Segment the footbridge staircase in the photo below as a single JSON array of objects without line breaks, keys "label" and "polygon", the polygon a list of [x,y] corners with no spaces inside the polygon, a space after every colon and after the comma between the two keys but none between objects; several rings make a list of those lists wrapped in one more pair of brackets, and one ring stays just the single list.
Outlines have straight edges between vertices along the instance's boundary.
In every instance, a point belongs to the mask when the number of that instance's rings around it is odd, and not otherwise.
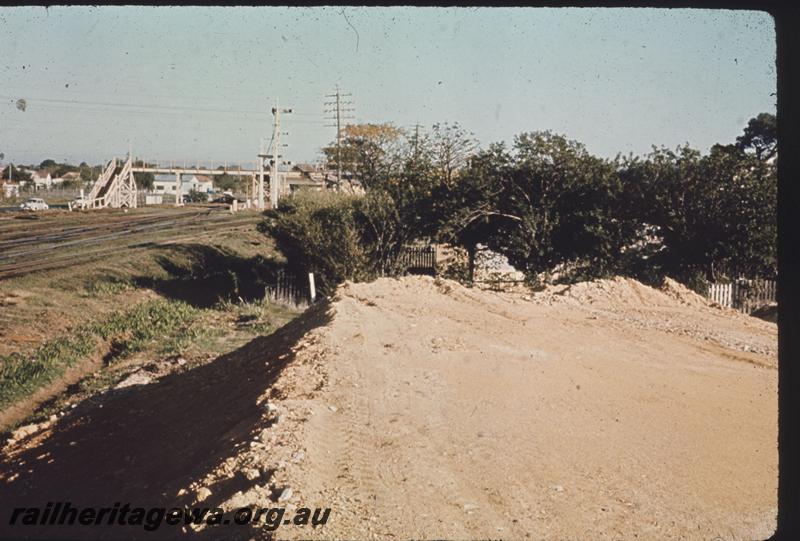
[{"label": "footbridge staircase", "polygon": [[85,208],[95,209],[100,208],[137,208],[137,188],[134,178],[132,157],[123,163],[115,158],[111,160],[92,187],[85,201]]}]

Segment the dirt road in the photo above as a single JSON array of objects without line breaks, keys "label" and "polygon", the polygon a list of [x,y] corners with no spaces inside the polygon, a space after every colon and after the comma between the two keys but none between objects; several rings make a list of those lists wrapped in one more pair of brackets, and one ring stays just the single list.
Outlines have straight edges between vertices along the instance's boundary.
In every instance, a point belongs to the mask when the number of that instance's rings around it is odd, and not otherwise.
[{"label": "dirt road", "polygon": [[[448,281],[439,285],[424,277],[347,286],[341,293],[331,325],[312,334],[307,347],[276,382],[288,422],[275,425],[270,436],[288,448],[272,484],[291,487],[298,503],[333,507],[334,519],[318,533],[320,537],[391,538],[654,538],[739,539],[769,536],[775,524],[777,478],[775,325],[707,306],[701,298],[674,285],[665,294],[628,279],[552,289],[533,298],[469,290]],[[257,492],[244,492],[238,503],[258,498]],[[281,530],[281,536],[307,536],[308,532]]]},{"label": "dirt road", "polygon": [[[123,404],[106,403],[106,408],[40,435],[38,447],[5,449],[9,467],[48,450],[56,460],[76,435],[101,441],[89,431],[94,416],[104,418],[103,456],[127,444],[128,462],[141,465],[142,455],[157,456],[137,441],[155,421],[116,427],[109,424],[114,415],[141,403],[142,411],[160,403],[163,409],[152,446],[169,450],[170,473],[158,478],[158,464],[125,472],[95,462],[91,486],[121,485],[126,474],[146,473],[148,486],[138,492],[232,507],[243,505],[274,505],[274,494],[283,492],[289,507],[331,507],[331,518],[324,528],[281,527],[278,538],[317,538],[696,539],[746,539],[767,537],[774,530],[777,501],[777,394],[776,325],[709,306],[701,299],[675,285],[661,292],[624,279],[547,290],[538,294],[484,292],[423,277],[345,285],[330,307],[313,310],[270,348],[252,345],[227,359],[240,375],[235,381],[218,374],[213,389],[205,383],[194,398],[175,394],[189,391],[188,380],[160,383],[140,398],[128,392]],[[213,418],[196,427],[182,450],[180,434],[170,434],[163,425],[194,407],[203,407]],[[7,484],[8,493],[34,498],[58,472],[50,468],[50,477],[23,474]],[[84,458],[72,451],[61,467],[81,468]],[[200,450],[204,460],[193,468],[172,453],[197,457]],[[181,408],[167,406],[168,395],[181,402]],[[245,416],[215,412],[223,407]],[[203,367],[208,376],[222,365]],[[68,492],[68,481],[54,485]]]}]

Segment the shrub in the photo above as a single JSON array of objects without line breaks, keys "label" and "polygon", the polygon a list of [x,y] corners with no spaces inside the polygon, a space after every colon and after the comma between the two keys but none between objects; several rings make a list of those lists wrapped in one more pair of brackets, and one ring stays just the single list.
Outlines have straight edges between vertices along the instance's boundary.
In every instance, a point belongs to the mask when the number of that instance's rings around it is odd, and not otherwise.
[{"label": "shrub", "polygon": [[199,191],[193,188],[189,192],[189,193],[184,196],[187,202],[194,203],[200,203],[208,201],[208,194],[204,192]]},{"label": "shrub", "polygon": [[301,192],[281,201],[277,209],[267,213],[267,219],[259,225],[259,230],[273,237],[279,250],[286,257],[290,269],[298,273],[314,272],[319,291],[326,295],[344,280],[367,281],[379,276],[394,275],[400,273],[399,256],[404,245],[414,238],[415,227],[408,225],[403,213],[392,194],[385,190],[376,189],[363,196],[351,195],[338,192]]},{"label": "shrub", "polygon": [[315,273],[317,285],[321,292],[327,292],[344,280],[366,280],[374,275],[367,248],[362,245],[360,221],[357,216],[362,206],[357,196],[328,192],[301,192],[291,197],[282,199],[277,209],[268,212],[266,220],[258,226],[261,231],[269,234],[275,239],[277,247],[288,260],[290,268],[296,271]]}]

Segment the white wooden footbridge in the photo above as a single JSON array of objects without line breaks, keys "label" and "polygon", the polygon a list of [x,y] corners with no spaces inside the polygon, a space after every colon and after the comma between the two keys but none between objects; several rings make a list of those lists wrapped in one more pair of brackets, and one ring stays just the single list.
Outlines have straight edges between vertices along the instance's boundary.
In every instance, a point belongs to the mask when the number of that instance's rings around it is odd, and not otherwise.
[{"label": "white wooden footbridge", "polygon": [[112,208],[137,208],[138,190],[133,173],[149,173],[175,176],[176,183],[175,206],[183,205],[182,183],[181,179],[183,175],[202,175],[213,176],[226,174],[233,176],[251,176],[250,192],[258,202],[258,208],[264,208],[264,188],[266,180],[270,190],[270,199],[274,204],[280,198],[286,195],[295,187],[304,186],[325,187],[328,173],[323,171],[306,172],[293,170],[275,173],[279,181],[272,184],[269,171],[259,167],[257,162],[253,163],[253,168],[242,168],[241,164],[233,165],[226,164],[214,168],[212,162],[188,164],[184,162],[151,162],[139,159],[134,160],[130,156],[124,160],[114,158],[110,161],[80,206],[89,209]]}]

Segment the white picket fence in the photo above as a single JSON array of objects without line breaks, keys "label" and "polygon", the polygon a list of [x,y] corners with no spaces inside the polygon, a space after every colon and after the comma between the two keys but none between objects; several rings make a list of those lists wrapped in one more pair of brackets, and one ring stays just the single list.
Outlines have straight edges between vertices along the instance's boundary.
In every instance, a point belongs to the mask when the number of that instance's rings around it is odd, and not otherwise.
[{"label": "white picket fence", "polygon": [[777,282],[773,280],[764,280],[741,279],[725,284],[718,283],[710,284],[706,296],[712,301],[724,307],[733,308],[749,314],[754,309],[765,304],[776,302]]}]

